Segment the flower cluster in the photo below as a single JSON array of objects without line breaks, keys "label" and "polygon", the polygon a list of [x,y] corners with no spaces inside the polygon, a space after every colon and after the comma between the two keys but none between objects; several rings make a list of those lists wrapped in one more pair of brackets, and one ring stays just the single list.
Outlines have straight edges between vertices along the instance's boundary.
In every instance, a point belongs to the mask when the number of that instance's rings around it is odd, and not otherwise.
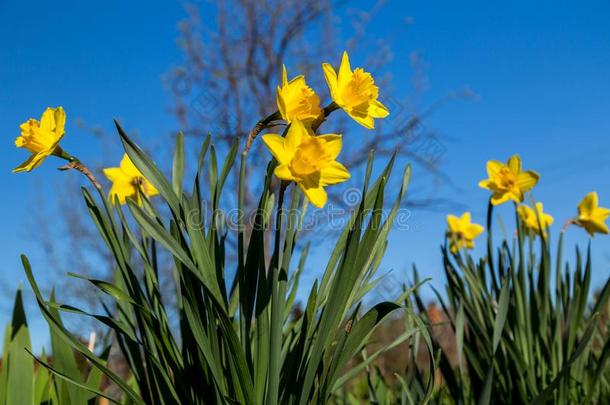
[{"label": "flower cluster", "polygon": [[[523,170],[521,160],[518,155],[514,155],[505,163],[493,160],[487,162],[487,170],[488,178],[479,182],[480,187],[491,191],[490,204],[494,206],[502,204],[508,201],[513,201],[523,229],[530,235],[546,238],[548,228],[554,223],[554,218],[543,211],[543,204],[539,202],[535,203],[533,207],[523,204],[526,194],[532,190],[540,180],[540,176],[537,172],[530,170]],[[609,234],[609,229],[605,222],[610,215],[610,209],[599,207],[597,192],[589,192],[578,206],[578,215],[567,222],[567,224],[574,224],[584,228],[591,237],[596,233]],[[474,241],[485,229],[480,225],[471,223],[471,212],[466,212],[459,218],[453,215],[447,215],[448,228],[446,233],[451,253],[457,254],[461,249],[474,249]]]},{"label": "flower cluster", "polygon": [[[288,126],[283,135],[269,133],[263,136],[263,141],[277,162],[274,174],[281,180],[295,182],[314,206],[322,208],[327,202],[326,186],[343,182],[351,178],[348,169],[336,160],[342,148],[342,137],[338,134],[316,134],[316,130],[332,111],[341,108],[358,123],[369,129],[374,128],[374,119],[388,117],[389,111],[378,99],[379,91],[372,76],[361,68],[351,69],[348,54],[344,52],[338,73],[327,63],[323,63],[323,71],[329,88],[332,101],[324,110],[320,106],[320,98],[307,84],[302,74],[289,81],[285,66],[283,66],[281,84],[277,89],[276,99],[278,111],[270,116],[268,121],[280,116]],[[62,107],[46,109],[40,120],[30,119],[20,126],[21,134],[15,141],[16,146],[24,148],[31,152],[30,158],[16,168],[14,172],[30,171],[38,166],[49,156],[53,155],[71,162],[59,169],[77,169],[87,176],[97,188],[101,188],[92,173],[75,157],[62,150],[59,143],[65,133],[66,114]],[[103,173],[112,184],[109,194],[110,201],[125,204],[129,198],[141,206],[143,197],[157,196],[158,191],[143,175],[126,154],[118,167],[104,169]]]},{"label": "flower cluster", "polygon": [[323,64],[323,71],[329,87],[332,103],[324,109],[320,109],[320,98],[306,83],[304,76],[300,75],[288,81],[286,68],[283,66],[282,83],[277,89],[277,104],[279,114],[289,127],[283,135],[270,133],[263,136],[263,141],[278,164],[274,171],[275,176],[282,180],[295,182],[314,206],[321,208],[326,204],[328,197],[324,187],[343,182],[351,178],[348,169],[336,160],[342,148],[342,137],[338,134],[315,134],[317,128],[330,112],[338,108],[342,109],[358,123],[369,129],[374,128],[374,119],[388,117],[389,111],[378,99],[378,89],[371,74],[359,68],[352,71],[347,53],[344,52],[338,74],[329,63]]}]

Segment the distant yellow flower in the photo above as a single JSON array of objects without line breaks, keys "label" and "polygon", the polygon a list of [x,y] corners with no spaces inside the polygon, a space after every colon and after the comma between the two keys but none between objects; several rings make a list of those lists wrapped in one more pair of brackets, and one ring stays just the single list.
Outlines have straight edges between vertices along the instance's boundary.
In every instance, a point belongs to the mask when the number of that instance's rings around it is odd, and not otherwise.
[{"label": "distant yellow flower", "polygon": [[460,217],[452,215],[447,215],[447,221],[448,225],[447,236],[449,238],[450,250],[454,254],[463,248],[470,249],[474,248],[474,240],[483,232],[484,228],[480,224],[471,223],[471,216],[470,212],[466,212]]},{"label": "distant yellow flower", "polygon": [[40,122],[35,119],[30,119],[20,125],[21,135],[15,139],[15,144],[17,147],[24,148],[32,153],[31,157],[12,171],[17,172],[30,171],[38,166],[43,162],[45,158],[57,152],[59,143],[65,132],[66,114],[61,106],[56,108],[47,108],[42,115]]},{"label": "distant yellow flower", "polygon": [[315,136],[312,130],[296,119],[290,126],[285,137],[275,134],[265,134],[262,139],[278,163],[274,173],[279,179],[296,182],[313,205],[319,208],[323,207],[327,200],[327,193],[323,187],[347,181],[350,177],[348,170],[340,163],[336,161],[342,147],[342,135],[330,134]]},{"label": "distant yellow flower", "polygon": [[487,170],[489,178],[480,182],[479,186],[493,192],[491,200],[493,205],[498,205],[510,200],[520,203],[523,202],[525,193],[529,191],[536,185],[539,180],[539,174],[531,170],[525,171],[522,170],[521,161],[518,155],[511,156],[506,164],[498,161],[487,161]]},{"label": "distant yellow flower", "polygon": [[110,190],[109,196],[112,202],[118,197],[120,204],[124,204],[127,198],[132,198],[140,206],[142,202],[141,197],[142,193],[149,197],[157,195],[158,191],[142,174],[135,166],[126,153],[120,163],[120,167],[106,168],[103,171],[106,177],[112,182],[112,186]]},{"label": "distant yellow flower", "polygon": [[610,209],[598,206],[598,196],[596,192],[589,192],[578,206],[578,216],[575,222],[578,225],[582,227],[592,236],[597,233],[609,234],[609,229],[605,222],[610,215]]},{"label": "distant yellow flower", "polygon": [[552,216],[543,212],[543,204],[539,202],[535,204],[536,210],[526,205],[519,205],[517,209],[519,215],[523,223],[527,229],[534,234],[546,236],[546,230],[554,221]]},{"label": "distant yellow flower", "polygon": [[306,83],[304,76],[300,75],[294,78],[289,82],[287,78],[287,72],[285,66],[283,66],[282,82],[282,86],[277,88],[277,102],[278,108],[284,120],[289,123],[295,120],[299,120],[307,122],[317,118],[321,115],[322,111],[320,107],[320,101],[317,95]]},{"label": "distant yellow flower", "polygon": [[374,128],[374,118],[383,118],[389,115],[389,111],[382,103],[378,101],[378,88],[375,84],[372,75],[361,68],[356,68],[353,72],[351,69],[348,54],[344,52],[338,74],[330,64],[326,63],[323,64],[323,70],[333,101],[347,113],[351,117],[360,124],[369,129]]}]

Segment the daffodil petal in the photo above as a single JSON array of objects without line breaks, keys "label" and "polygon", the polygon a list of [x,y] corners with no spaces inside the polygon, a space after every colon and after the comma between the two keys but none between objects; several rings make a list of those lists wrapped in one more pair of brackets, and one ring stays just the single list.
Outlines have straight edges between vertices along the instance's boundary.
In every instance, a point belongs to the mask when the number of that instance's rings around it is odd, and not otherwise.
[{"label": "daffodil petal", "polygon": [[374,129],[374,119],[373,117],[369,115],[365,115],[363,116],[359,114],[355,114],[354,112],[348,111],[348,115],[357,122],[361,125],[368,129]]},{"label": "daffodil petal", "polygon": [[333,67],[328,63],[323,63],[322,67],[324,75],[332,97],[335,102],[337,101],[335,95],[337,94],[337,90],[338,82],[337,75]]},{"label": "daffodil petal", "polygon": [[368,111],[370,116],[374,118],[384,118],[388,116],[389,115],[389,111],[386,106],[377,100],[373,100],[369,106],[369,110]]},{"label": "daffodil petal", "polygon": [[326,192],[323,187],[315,187],[307,188],[300,182],[299,186],[302,190],[311,203],[313,205],[318,208],[323,208],[326,203],[328,198]]},{"label": "daffodil petal", "polygon": [[317,139],[324,141],[324,148],[325,152],[330,156],[330,159],[335,160],[339,154],[342,148],[342,136],[337,134],[326,134],[317,136]]},{"label": "daffodil petal", "polygon": [[344,51],[338,74],[338,83],[340,87],[347,81],[351,80],[353,73],[350,64],[349,57],[346,51]]},{"label": "daffodil petal", "polygon": [[[297,147],[303,142],[304,138],[310,135],[309,133],[301,121],[296,120],[291,123],[286,135],[284,145],[286,156],[292,157],[296,151]],[[285,163],[284,162],[278,159],[281,163]]]},{"label": "daffodil petal", "polygon": [[537,184],[539,180],[539,176],[536,172],[532,171],[526,171],[518,174],[517,179],[517,184],[519,188],[520,188],[522,192],[526,192],[530,190]]},{"label": "daffodil petal", "polygon": [[320,171],[320,182],[323,186],[337,184],[346,181],[351,177],[349,172],[345,166],[338,162],[334,161]]},{"label": "daffodil petal", "polygon": [[504,163],[494,160],[490,160],[489,162],[488,160],[486,167],[489,178],[492,179],[497,176],[503,167],[505,167]]},{"label": "daffodil petal", "polygon": [[446,219],[449,227],[450,231],[457,232],[457,231],[459,228],[460,223],[459,218],[453,215],[447,215]]},{"label": "daffodil petal", "polygon": [[275,134],[267,134],[262,137],[263,141],[275,159],[281,164],[288,164],[293,155],[287,153],[285,146],[285,138],[279,135]]},{"label": "daffodil petal", "polygon": [[120,179],[124,176],[122,171],[120,168],[116,167],[114,168],[104,168],[103,171],[104,175],[112,182],[114,182]]},{"label": "daffodil petal", "polygon": [[516,174],[520,173],[522,169],[522,165],[520,157],[518,155],[514,155],[509,158],[507,165],[512,172]]},{"label": "daffodil petal", "polygon": [[17,173],[26,171],[28,172],[39,166],[44,160],[47,157],[51,154],[51,151],[47,150],[43,151],[31,155],[28,159],[13,170],[14,173]]},{"label": "daffodil petal", "polygon": [[289,166],[286,164],[280,164],[275,168],[274,172],[275,176],[279,178],[280,179],[290,181],[295,180],[294,176],[293,176]]}]

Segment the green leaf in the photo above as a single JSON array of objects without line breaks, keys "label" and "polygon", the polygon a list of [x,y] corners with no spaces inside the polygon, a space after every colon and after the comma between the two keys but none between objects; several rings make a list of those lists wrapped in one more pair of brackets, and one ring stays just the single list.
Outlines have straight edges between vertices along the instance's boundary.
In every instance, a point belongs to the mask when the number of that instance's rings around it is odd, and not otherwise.
[{"label": "green leaf", "polygon": [[184,174],[184,141],[182,132],[179,132],[176,138],[176,144],[174,153],[172,175],[172,184],[175,195],[180,196],[182,195],[182,191]]}]

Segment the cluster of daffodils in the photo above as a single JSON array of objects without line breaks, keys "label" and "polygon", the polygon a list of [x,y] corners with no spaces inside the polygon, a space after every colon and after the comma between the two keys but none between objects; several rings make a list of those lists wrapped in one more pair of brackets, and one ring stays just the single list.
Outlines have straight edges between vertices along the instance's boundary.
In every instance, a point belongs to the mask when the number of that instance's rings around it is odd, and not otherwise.
[{"label": "cluster of daffodils", "polygon": [[[521,160],[518,155],[514,155],[505,163],[493,160],[487,162],[487,170],[488,178],[480,182],[478,186],[491,191],[490,204],[496,206],[512,200],[515,204],[517,213],[525,231],[531,236],[539,236],[546,239],[548,229],[554,222],[553,217],[543,211],[543,204],[539,202],[535,203],[533,207],[523,204],[526,194],[534,188],[540,179],[540,175],[533,170],[523,170]],[[610,209],[599,206],[597,192],[589,192],[578,205],[577,216],[569,220],[566,225],[574,224],[583,228],[592,238],[595,233],[609,234],[609,228],[605,222],[610,215]],[[461,249],[473,249],[475,239],[483,233],[484,229],[481,225],[471,223],[471,212],[466,212],[460,218],[453,215],[447,215],[448,228],[446,234],[448,239],[450,251],[456,255]]]},{"label": "cluster of daffodils", "polygon": [[[263,136],[263,141],[277,162],[274,175],[283,181],[296,183],[314,206],[322,208],[326,203],[328,197],[324,187],[346,181],[351,177],[347,168],[336,160],[342,148],[342,137],[338,134],[316,134],[317,129],[330,113],[341,108],[357,122],[368,129],[374,128],[374,119],[388,117],[389,111],[378,99],[378,89],[371,74],[361,68],[351,69],[348,54],[344,52],[338,72],[326,62],[322,66],[332,100],[323,110],[320,106],[320,98],[307,84],[303,75],[298,76],[289,81],[286,68],[283,67],[281,84],[277,89],[277,111],[262,122],[266,124],[280,117],[285,121],[287,128],[283,134],[267,134]],[[76,169],[82,172],[99,188],[99,184],[91,172],[75,157],[64,151],[58,144],[65,133],[66,114],[62,107],[47,108],[40,120],[30,119],[20,126],[21,134],[15,141],[16,146],[27,149],[31,154],[30,158],[16,168],[14,172],[30,171],[37,167],[48,157],[53,155],[70,162],[61,169]],[[125,154],[118,167],[107,168],[102,171],[112,184],[109,194],[111,201],[123,204],[129,199],[140,205],[144,197],[151,197],[159,194],[154,186],[147,180]],[[257,128],[261,130],[267,127],[258,123]]]},{"label": "cluster of daffodils", "polygon": [[295,182],[314,206],[321,208],[326,204],[328,197],[324,187],[343,182],[351,178],[348,169],[336,160],[342,149],[342,137],[338,134],[316,134],[316,130],[326,116],[336,109],[341,108],[358,123],[369,129],[374,128],[374,119],[388,117],[389,111],[378,99],[378,89],[371,74],[361,68],[351,69],[348,54],[344,53],[338,72],[328,63],[321,65],[330,91],[332,102],[322,110],[320,106],[320,98],[307,84],[302,74],[289,81],[286,68],[283,68],[282,83],[277,89],[277,104],[279,114],[288,126],[283,135],[270,133],[263,136],[263,141],[277,162],[274,175],[283,181]]}]

